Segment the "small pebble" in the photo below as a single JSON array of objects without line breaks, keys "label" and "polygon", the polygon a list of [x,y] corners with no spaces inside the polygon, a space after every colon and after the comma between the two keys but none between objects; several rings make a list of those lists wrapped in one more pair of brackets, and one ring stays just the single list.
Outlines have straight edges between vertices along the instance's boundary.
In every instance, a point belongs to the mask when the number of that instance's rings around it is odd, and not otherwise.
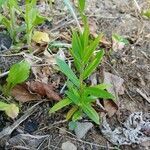
[{"label": "small pebble", "polygon": [[80,139],[84,137],[89,130],[93,127],[93,124],[89,122],[82,123],[78,122],[77,121],[77,126],[74,130],[77,137],[78,138]]},{"label": "small pebble", "polygon": [[74,144],[69,141],[68,141],[64,143],[63,143],[61,148],[63,149],[61,150],[77,150],[77,148]]}]

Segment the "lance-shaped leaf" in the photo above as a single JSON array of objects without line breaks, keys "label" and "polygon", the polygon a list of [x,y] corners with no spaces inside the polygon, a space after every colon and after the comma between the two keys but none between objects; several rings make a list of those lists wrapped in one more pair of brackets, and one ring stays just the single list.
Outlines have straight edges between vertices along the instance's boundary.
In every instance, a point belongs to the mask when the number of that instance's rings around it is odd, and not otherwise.
[{"label": "lance-shaped leaf", "polygon": [[83,104],[82,107],[83,112],[84,110],[84,114],[85,112],[87,116],[97,124],[101,124],[100,123],[99,119],[100,121],[99,116],[98,114],[90,104]]},{"label": "lance-shaped leaf", "polygon": [[110,93],[104,90],[102,90],[96,87],[89,87],[85,88],[85,92],[87,96],[88,95],[94,96],[98,98],[109,99],[114,99],[114,96]]},{"label": "lance-shaped leaf", "polygon": [[85,70],[83,74],[83,78],[85,79],[92,74],[92,73],[98,66],[103,57],[104,53],[104,50],[102,50],[98,52],[95,57],[93,61],[90,63],[89,64],[85,69]]},{"label": "lance-shaped leaf", "polygon": [[64,73],[70,81],[76,85],[78,88],[79,86],[79,80],[78,79],[72,70],[66,63],[66,62],[58,58],[56,58],[57,64],[59,67],[60,71]]},{"label": "lance-shaped leaf", "polygon": [[53,113],[61,109],[66,106],[67,106],[73,102],[69,99],[67,98],[62,100],[56,104],[50,109],[49,113]]}]

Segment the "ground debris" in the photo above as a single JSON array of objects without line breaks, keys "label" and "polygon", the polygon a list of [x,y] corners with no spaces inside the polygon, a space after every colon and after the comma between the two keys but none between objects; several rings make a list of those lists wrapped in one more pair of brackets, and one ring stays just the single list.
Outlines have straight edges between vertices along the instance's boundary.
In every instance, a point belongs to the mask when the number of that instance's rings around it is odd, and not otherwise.
[{"label": "ground debris", "polygon": [[19,134],[15,136],[10,139],[6,142],[6,147],[7,149],[21,147],[19,148],[23,147],[22,148],[24,147],[25,150],[25,148],[28,149],[34,149],[38,147],[43,141],[44,139],[45,141],[45,137],[46,139],[49,135],[40,136],[38,135],[22,134]]},{"label": "ground debris", "polygon": [[[100,128],[103,135],[103,136],[113,144],[116,145],[123,145],[140,144],[144,144],[142,143],[150,141],[150,121],[146,120],[145,122],[143,119],[143,117],[142,112],[135,112],[130,115],[126,121],[126,122],[123,123],[123,127],[118,127],[114,130],[111,129],[109,124],[107,123],[106,118],[104,118],[102,124]],[[150,146],[150,145],[146,145],[149,146]]]},{"label": "ground debris", "polygon": [[119,102],[119,98],[118,95],[123,95],[124,93],[124,89],[123,85],[124,81],[123,79],[115,75],[108,72],[105,72],[104,70],[104,83],[112,85],[110,86],[112,87],[108,88],[108,92],[109,92],[114,95],[116,99],[115,100],[115,101],[110,100],[108,101],[104,100],[104,107],[108,113],[109,118],[110,117],[114,115],[118,109]]}]

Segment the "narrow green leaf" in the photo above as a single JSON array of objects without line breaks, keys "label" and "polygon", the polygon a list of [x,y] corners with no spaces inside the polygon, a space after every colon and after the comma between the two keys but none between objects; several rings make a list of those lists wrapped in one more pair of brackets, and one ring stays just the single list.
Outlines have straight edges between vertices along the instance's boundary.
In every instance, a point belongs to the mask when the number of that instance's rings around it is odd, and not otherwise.
[{"label": "narrow green leaf", "polygon": [[56,104],[50,109],[49,113],[53,113],[57,111],[66,106],[70,105],[72,103],[70,99],[67,98],[62,100]]},{"label": "narrow green leaf", "polygon": [[72,51],[74,55],[75,55],[78,60],[80,60],[82,56],[82,49],[81,40],[77,32],[75,31],[73,32],[72,41]]},{"label": "narrow green leaf", "polygon": [[74,122],[81,119],[82,117],[81,111],[79,110],[75,112],[72,118],[72,122],[73,120]]},{"label": "narrow green leaf", "polygon": [[86,90],[85,91],[87,95],[89,95],[94,96],[98,98],[109,99],[114,99],[114,96],[110,93],[104,90],[98,89],[100,88],[92,87],[88,87],[84,89]]},{"label": "narrow green leaf", "polygon": [[79,4],[79,8],[81,12],[83,12],[85,8],[85,0],[78,0]]},{"label": "narrow green leaf", "polygon": [[89,26],[87,22],[84,26],[84,31],[81,37],[82,45],[82,49],[83,47],[84,52],[83,56],[86,55],[87,52],[86,49],[88,47],[89,41],[89,34],[90,36]]},{"label": "narrow green leaf", "polygon": [[78,109],[78,105],[77,107],[76,105],[72,107],[68,112],[66,116],[66,120],[69,120]]},{"label": "narrow green leaf", "polygon": [[79,102],[80,97],[78,93],[76,93],[78,92],[73,90],[73,88],[71,91],[67,91],[65,92],[68,97],[74,104],[78,105],[80,101]]},{"label": "narrow green leaf", "polygon": [[99,116],[98,114],[90,104],[85,104],[81,106],[83,107],[82,108],[84,112],[85,112],[87,116],[97,124],[99,125],[100,123],[99,119],[100,121]]},{"label": "narrow green leaf", "polygon": [[0,8],[4,3],[8,0],[0,0]]},{"label": "narrow green leaf", "polygon": [[83,74],[83,78],[85,79],[89,76],[90,76],[93,71],[97,68],[104,55],[104,50],[101,50],[101,51],[97,53],[94,59],[86,68]]},{"label": "narrow green leaf", "polygon": [[91,87],[97,88],[103,90],[104,90],[109,88],[113,85],[109,84],[101,83],[103,84],[99,84]]},{"label": "narrow green leaf", "polygon": [[62,72],[67,76],[70,81],[71,79],[72,84],[73,82],[78,88],[80,84],[79,85],[79,80],[78,79],[74,73],[71,69],[72,68],[68,68],[70,67],[66,64],[66,62],[58,58],[56,58],[57,64],[59,67],[59,68],[61,71]]},{"label": "narrow green leaf", "polygon": [[102,39],[102,35],[99,35],[95,40],[91,42],[89,46],[86,48],[85,53],[83,58],[83,62],[86,64],[88,62],[92,55],[95,50],[99,44],[100,42],[101,37]]}]

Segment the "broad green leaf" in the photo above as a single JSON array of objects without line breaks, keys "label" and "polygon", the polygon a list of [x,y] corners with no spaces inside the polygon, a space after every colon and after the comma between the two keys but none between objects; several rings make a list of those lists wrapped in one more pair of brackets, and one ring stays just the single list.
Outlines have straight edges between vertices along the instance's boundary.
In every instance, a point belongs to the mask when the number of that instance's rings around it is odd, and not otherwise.
[{"label": "broad green leaf", "polygon": [[49,113],[53,113],[61,109],[66,106],[70,105],[72,103],[70,99],[67,98],[62,100],[56,104],[50,109]]},{"label": "broad green leaf", "polygon": [[95,40],[91,42],[89,46],[86,48],[85,53],[83,58],[83,62],[86,64],[89,60],[91,57],[93,53],[96,49],[100,42],[101,37],[102,39],[102,34],[98,36]]},{"label": "broad green leaf", "polygon": [[61,71],[62,72],[66,75],[68,79],[78,87],[79,87],[80,83],[79,85],[79,80],[78,79],[74,73],[71,69],[72,68],[68,68],[70,67],[66,64],[66,62],[58,58],[56,58],[57,64],[59,67],[59,68]]},{"label": "broad green leaf", "polygon": [[94,59],[85,69],[85,70],[83,74],[83,78],[85,79],[93,73],[94,70],[95,72],[95,70],[98,66],[104,55],[104,50],[101,50],[101,51],[97,53]]},{"label": "broad green leaf", "polygon": [[86,90],[85,91],[87,95],[89,95],[94,96],[98,98],[109,99],[114,99],[114,96],[110,93],[104,90],[98,89],[100,88],[92,87],[88,87],[84,89]]},{"label": "broad green leaf", "polygon": [[22,61],[19,63],[14,64],[10,69],[8,76],[7,80],[6,78],[7,84],[7,88],[10,89],[14,87],[14,86],[23,82],[29,77],[30,69],[30,65],[27,61],[23,60],[25,61]]},{"label": "broad green leaf", "polygon": [[87,116],[97,124],[99,125],[100,123],[99,119],[100,121],[99,116],[98,114],[90,104],[83,104],[82,107],[82,109]]},{"label": "broad green leaf", "polygon": [[44,22],[46,18],[38,14],[38,13],[37,11],[36,18],[33,23],[33,26],[36,26],[41,24],[44,23]]},{"label": "broad green leaf", "polygon": [[11,118],[13,119],[17,117],[19,112],[19,108],[14,104],[9,104],[2,102],[0,102],[0,111],[4,111],[6,114],[7,115]]},{"label": "broad green leaf", "polygon": [[68,112],[66,116],[66,120],[69,120],[78,109],[78,105],[77,107],[76,105],[72,107]]}]

